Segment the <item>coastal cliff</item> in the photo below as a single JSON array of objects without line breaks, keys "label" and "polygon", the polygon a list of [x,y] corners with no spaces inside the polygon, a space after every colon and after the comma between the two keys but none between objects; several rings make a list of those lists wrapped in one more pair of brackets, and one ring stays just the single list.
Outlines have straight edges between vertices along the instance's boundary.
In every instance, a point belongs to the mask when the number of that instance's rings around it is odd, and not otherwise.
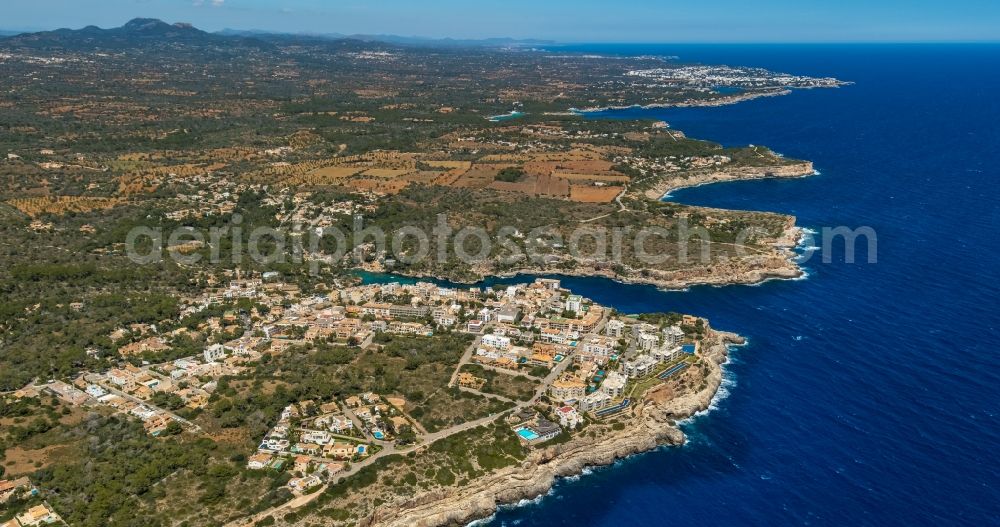
[{"label": "coastal cliff", "polygon": [[572,115],[602,112],[616,110],[623,110],[633,108],[650,109],[673,108],[706,107],[715,107],[726,106],[761,98],[785,96],[793,92],[789,88],[770,88],[744,92],[736,94],[720,95],[709,98],[692,98],[679,101],[656,103],[625,105],[594,106],[582,108],[572,108],[564,113],[552,112],[547,115]]},{"label": "coastal cliff", "polygon": [[683,177],[666,177],[659,181],[644,193],[647,198],[655,200],[661,199],[670,192],[683,188],[723,182],[775,178],[794,178],[803,177],[815,174],[814,163],[807,161],[782,165],[728,167],[720,170],[709,170],[691,173],[685,173]]},{"label": "coastal cliff", "polygon": [[710,331],[702,354],[705,373],[700,390],[671,397],[664,393],[665,385],[649,390],[632,411],[632,417],[623,429],[595,438],[579,436],[566,443],[535,451],[521,464],[478,478],[461,487],[427,492],[385,507],[360,524],[369,527],[432,527],[446,525],[459,525],[494,514],[498,506],[535,498],[548,492],[559,478],[577,475],[589,467],[609,465],[622,458],[652,450],[662,446],[683,444],[685,437],[676,422],[707,409],[721,386],[723,372],[721,366],[727,359],[727,344],[743,344],[743,339],[735,334]]},{"label": "coastal cliff", "polygon": [[414,278],[433,278],[460,283],[473,284],[490,276],[501,277],[511,277],[519,275],[552,275],[606,278],[620,283],[650,285],[666,290],[679,290],[698,285],[750,285],[773,279],[797,279],[805,274],[795,260],[794,249],[803,235],[802,229],[798,227],[794,216],[787,216],[781,235],[769,242],[767,252],[723,260],[719,259],[678,269],[636,269],[623,264],[612,268],[600,262],[577,260],[572,267],[560,266],[531,265],[500,271],[489,261],[473,268],[471,278],[446,275],[430,275],[418,272],[408,272],[404,269],[389,270],[380,266],[370,265],[362,269],[371,272],[388,272]]}]

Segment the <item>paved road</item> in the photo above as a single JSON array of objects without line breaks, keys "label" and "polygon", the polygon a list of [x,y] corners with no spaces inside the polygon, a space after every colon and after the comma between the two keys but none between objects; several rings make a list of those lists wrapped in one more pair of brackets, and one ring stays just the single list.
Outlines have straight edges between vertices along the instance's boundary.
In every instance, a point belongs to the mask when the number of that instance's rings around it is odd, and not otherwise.
[{"label": "paved road", "polygon": [[[389,455],[426,447],[438,441],[459,433],[492,423],[511,412],[518,411],[534,404],[545,392],[549,383],[564,371],[569,361],[563,361],[545,378],[550,380],[537,390],[535,395],[531,400],[519,403],[512,409],[421,436],[421,443],[412,447],[401,449],[391,445],[362,461],[351,464],[350,469],[337,474],[337,481],[341,480],[354,474],[361,469],[374,463],[379,459]],[[310,495],[298,497],[286,503],[260,513],[251,518],[239,520],[230,523],[225,527],[240,527],[251,525],[255,522],[268,516],[274,516],[284,511],[290,511],[301,507],[309,503],[328,489],[330,485],[335,483],[331,481],[323,485],[320,490]],[[327,459],[315,458],[319,460],[332,461]]]},{"label": "paved road", "polygon": [[225,527],[244,527],[253,525],[257,522],[269,516],[279,521],[283,512],[290,511],[300,508],[310,503],[324,493],[330,485],[330,483],[326,483],[315,492],[302,496],[297,497],[285,503],[259,513],[247,518],[235,520],[225,525]]},{"label": "paved road", "polygon": [[543,396],[549,387],[568,367],[572,360],[567,357],[561,362],[557,364],[543,380],[532,399],[523,406],[533,405]]},{"label": "paved road", "polygon": [[[352,463],[350,469],[336,475],[338,481],[350,476],[365,467],[388,455],[407,452],[420,448],[424,448],[440,440],[475,428],[493,423],[501,417],[534,405],[547,391],[552,382],[562,375],[572,361],[568,358],[556,365],[537,387],[532,398],[528,401],[516,402],[501,396],[477,392],[473,390],[463,389],[484,396],[507,401],[516,404],[512,409],[461,424],[439,431],[420,435],[420,444],[400,449],[393,444],[386,443],[381,451],[358,463]],[[327,490],[333,482],[328,482],[318,491],[307,496],[299,497],[286,503],[256,515],[252,518],[230,523],[225,527],[240,527],[248,525],[269,515],[273,516],[283,511],[296,509],[305,505]],[[480,339],[478,338],[463,356],[463,361],[469,361]],[[461,360],[453,375],[449,385],[453,385],[463,363]],[[609,315],[606,313],[600,324],[602,328]],[[347,415],[354,420],[358,418],[351,412]]]},{"label": "paved road", "polygon": [[428,434],[422,437],[423,441],[418,447],[425,447],[437,441],[468,430],[481,426],[492,423],[502,416],[510,412],[512,410],[507,410],[502,412],[458,425],[436,432]]},{"label": "paved road", "polygon": [[[350,469],[337,474],[337,481],[341,480],[374,463],[379,459],[392,454],[407,452],[419,448],[424,448],[440,440],[475,428],[493,423],[500,418],[512,412],[516,412],[533,405],[537,403],[538,399],[545,394],[549,385],[565,371],[571,361],[565,360],[555,367],[536,390],[534,396],[528,401],[518,403],[511,409],[475,420],[460,424],[446,429],[420,436],[421,442],[417,445],[404,448],[399,448],[389,443],[379,452],[362,461],[351,464]],[[327,490],[330,485],[335,483],[331,481],[326,484],[318,491],[307,496],[302,496],[276,507],[260,513],[249,519],[245,519],[230,523],[225,527],[240,527],[249,525],[269,515],[273,516],[283,511],[296,509],[305,505]],[[323,458],[314,458],[323,461],[331,461]]]},{"label": "paved road", "polygon": [[172,412],[161,408],[153,404],[121,391],[114,387],[110,382],[100,383],[106,380],[103,376],[91,373],[86,375],[85,379],[89,382],[100,385],[109,392],[120,397],[127,399],[147,407],[155,411],[161,412],[184,425],[189,427],[195,432],[199,433],[202,431],[201,427],[184,418],[183,418]]},{"label": "paved road", "polygon": [[359,417],[354,413],[353,409],[349,408],[347,405],[341,404],[341,407],[345,415],[351,420],[354,425],[355,429],[363,433],[366,439],[370,440],[374,440],[374,437],[371,436],[366,427]]},{"label": "paved road", "polygon": [[482,340],[482,336],[477,336],[473,343],[465,350],[449,381],[448,386],[451,387],[455,385],[460,371],[463,366],[470,363],[472,356]]},{"label": "paved road", "polygon": [[[339,481],[352,475],[382,458],[389,455],[426,447],[437,441],[468,430],[491,423],[507,413],[506,411],[422,436],[420,444],[402,449],[389,444],[382,450],[364,460],[355,463],[351,463],[350,468],[341,472],[336,475],[336,480]],[[309,495],[297,497],[290,501],[257,514],[251,517],[230,522],[226,527],[241,527],[250,525],[268,516],[274,516],[285,511],[290,511],[301,507],[311,502],[328,489],[335,482],[332,478],[317,491]],[[316,461],[329,462],[334,460],[309,456]],[[526,406],[528,403],[522,403],[521,407]]]}]

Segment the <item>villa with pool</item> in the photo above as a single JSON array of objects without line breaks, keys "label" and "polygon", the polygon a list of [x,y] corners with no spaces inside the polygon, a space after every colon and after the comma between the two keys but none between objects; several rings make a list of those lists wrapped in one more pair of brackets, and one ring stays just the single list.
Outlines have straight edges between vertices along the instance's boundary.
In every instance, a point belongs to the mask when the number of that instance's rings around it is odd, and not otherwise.
[{"label": "villa with pool", "polygon": [[547,441],[552,439],[559,435],[562,431],[560,425],[549,420],[536,412],[529,410],[524,410],[509,417],[508,421],[511,425],[514,432],[522,443],[529,444],[535,444]]}]

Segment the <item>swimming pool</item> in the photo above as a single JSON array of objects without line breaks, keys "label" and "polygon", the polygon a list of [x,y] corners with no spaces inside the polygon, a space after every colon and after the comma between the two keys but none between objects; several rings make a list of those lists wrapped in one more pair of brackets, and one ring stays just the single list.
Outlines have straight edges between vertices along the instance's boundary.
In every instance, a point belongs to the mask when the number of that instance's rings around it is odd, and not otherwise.
[{"label": "swimming pool", "polygon": [[529,428],[520,428],[516,430],[518,436],[527,441],[533,441],[539,438],[539,435],[533,430]]}]

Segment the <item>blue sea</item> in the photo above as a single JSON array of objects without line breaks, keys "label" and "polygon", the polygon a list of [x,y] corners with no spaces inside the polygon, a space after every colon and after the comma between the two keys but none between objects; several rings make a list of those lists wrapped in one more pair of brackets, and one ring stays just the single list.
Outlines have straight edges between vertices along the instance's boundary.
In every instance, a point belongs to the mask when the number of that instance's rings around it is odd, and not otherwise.
[{"label": "blue sea", "polygon": [[572,47],[591,53],[678,55],[684,61],[764,67],[789,73],[836,77],[856,83],[840,89],[812,90],[720,108],[617,111],[600,118],[657,118],[690,135],[731,145],[762,144],[788,156],[813,160],[821,174],[812,178],[717,184],[678,191],[669,199],[699,205],[790,213],[808,228],[871,226],[878,234],[877,263],[846,263],[840,249],[830,263],[810,259],[806,280],[767,282],[757,286],[699,287],[673,293],[597,279],[565,278],[564,286],[626,312],[681,311],[708,317],[715,327],[747,335],[750,344],[734,351],[723,392],[711,411],[686,423],[687,445],[640,455],[559,483],[550,494],[532,502],[502,509],[488,526],[749,525],[1000,525],[1000,264],[998,260],[1000,216],[1000,45],[624,46]]}]

